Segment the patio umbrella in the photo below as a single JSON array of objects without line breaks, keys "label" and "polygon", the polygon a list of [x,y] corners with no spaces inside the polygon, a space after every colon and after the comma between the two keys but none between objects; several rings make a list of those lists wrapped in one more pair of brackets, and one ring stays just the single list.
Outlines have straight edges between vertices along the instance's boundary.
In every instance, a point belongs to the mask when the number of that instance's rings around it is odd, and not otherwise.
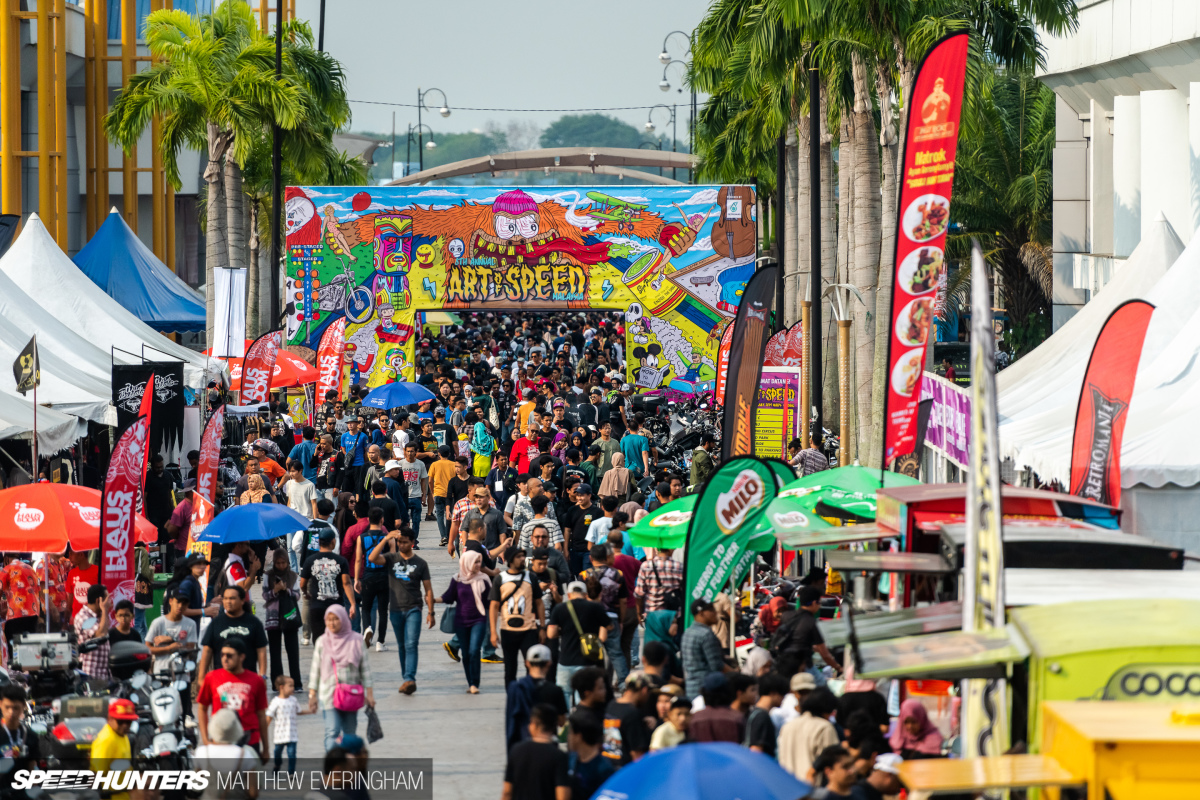
[{"label": "patio umbrella", "polygon": [[388,410],[400,407],[436,399],[434,393],[421,384],[410,382],[393,382],[378,387],[369,392],[362,401],[362,406]]},{"label": "patio umbrella", "polygon": [[630,541],[635,546],[644,547],[677,549],[684,546],[693,510],[699,495],[691,494],[666,504],[644,517],[629,529]]},{"label": "patio umbrella", "polygon": [[195,537],[196,541],[229,544],[240,542],[262,541],[291,535],[308,527],[310,522],[307,518],[284,505],[275,503],[250,503],[229,508],[218,514],[202,533]]},{"label": "patio umbrella", "polygon": [[758,800],[797,800],[808,795],[813,787],[796,779],[769,756],[727,742],[686,744],[657,751],[624,767],[605,782],[595,796],[599,800],[658,800],[669,797],[673,800],[728,800],[732,798],[754,798]]},{"label": "patio umbrella", "polygon": [[[271,389],[290,388],[315,383],[318,377],[318,371],[305,360],[286,350],[278,350],[270,384]],[[223,360],[227,362],[229,368],[231,381],[230,390],[240,391],[240,381],[243,364],[243,358],[228,358]],[[246,340],[247,350],[252,343],[252,340]],[[211,349],[203,352],[207,355],[211,353]]]},{"label": "patio umbrella", "polygon": [[[52,483],[33,483],[0,491],[0,552],[63,552],[69,543],[73,550],[92,550],[100,547],[101,493],[97,490],[75,485]],[[149,544],[157,541],[158,529],[141,515],[135,515],[135,540]]]}]

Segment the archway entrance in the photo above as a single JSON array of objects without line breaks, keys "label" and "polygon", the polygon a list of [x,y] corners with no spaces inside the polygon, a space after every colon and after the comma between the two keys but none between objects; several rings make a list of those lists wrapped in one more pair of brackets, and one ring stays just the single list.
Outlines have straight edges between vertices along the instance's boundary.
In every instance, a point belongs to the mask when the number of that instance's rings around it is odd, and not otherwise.
[{"label": "archway entrance", "polygon": [[626,319],[626,381],[645,391],[686,394],[715,377],[716,354],[722,332],[735,315],[744,285],[754,270],[758,244],[754,189],[748,186],[635,186],[577,187],[412,186],[400,187],[288,187],[286,202],[287,264],[287,343],[316,348],[326,327],[344,316],[350,370],[369,388],[394,380],[415,380],[414,357],[421,312],[438,310],[515,311],[546,310],[621,311]]}]

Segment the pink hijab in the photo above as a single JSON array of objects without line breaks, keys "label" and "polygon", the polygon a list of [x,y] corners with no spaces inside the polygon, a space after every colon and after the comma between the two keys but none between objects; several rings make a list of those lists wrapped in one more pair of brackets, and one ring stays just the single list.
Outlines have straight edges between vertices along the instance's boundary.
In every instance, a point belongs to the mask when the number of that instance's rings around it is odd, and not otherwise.
[{"label": "pink hijab", "polygon": [[355,633],[352,629],[348,613],[344,606],[336,603],[327,608],[325,613],[334,615],[341,621],[341,631],[335,635],[328,627],[322,636],[323,650],[328,659],[328,663],[331,673],[335,664],[341,667],[349,665],[360,666],[363,652],[363,642],[361,634]]},{"label": "pink hijab", "polygon": [[481,595],[489,589],[491,584],[486,575],[482,574],[482,555],[475,551],[466,551],[459,560],[459,570],[455,578],[459,583],[471,585],[477,609],[482,616],[486,617],[488,613],[481,601]]},{"label": "pink hijab", "polygon": [[[896,730],[889,739],[894,752],[899,753],[906,750],[931,755],[940,755],[943,738],[941,734],[929,718],[925,707],[918,699],[910,698],[902,703]],[[915,734],[910,733],[904,726],[904,721],[912,719],[919,723],[921,729]]]}]

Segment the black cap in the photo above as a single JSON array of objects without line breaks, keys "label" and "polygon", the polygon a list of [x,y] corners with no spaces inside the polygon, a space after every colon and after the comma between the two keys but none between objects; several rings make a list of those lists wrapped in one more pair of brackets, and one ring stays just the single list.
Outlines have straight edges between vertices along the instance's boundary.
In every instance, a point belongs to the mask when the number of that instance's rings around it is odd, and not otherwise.
[{"label": "black cap", "polygon": [[706,611],[714,608],[713,603],[703,598],[698,598],[693,600],[690,606],[690,613],[693,618]]},{"label": "black cap", "polygon": [[597,444],[593,444],[589,446],[588,451],[589,455],[594,455],[598,454],[602,452],[601,446]]}]

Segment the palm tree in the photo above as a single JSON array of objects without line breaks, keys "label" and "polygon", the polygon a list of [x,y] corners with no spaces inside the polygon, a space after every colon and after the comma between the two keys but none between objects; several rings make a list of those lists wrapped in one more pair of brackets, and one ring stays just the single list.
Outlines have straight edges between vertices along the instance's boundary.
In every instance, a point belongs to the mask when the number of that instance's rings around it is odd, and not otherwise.
[{"label": "palm tree", "polygon": [[[1055,95],[1027,70],[990,73],[979,87],[976,100],[963,119],[963,132],[956,161],[954,192],[954,215],[962,230],[948,237],[948,258],[965,261],[973,238],[980,242],[986,262],[994,268],[1015,338],[1017,357],[1040,340],[1029,334],[1046,330],[1049,319],[1053,269],[1051,252],[1052,218],[1052,158],[1055,136]],[[961,295],[969,284],[969,270],[959,270],[951,289]]]},{"label": "palm tree", "polygon": [[304,121],[304,105],[300,89],[294,82],[274,76],[274,43],[260,33],[249,6],[239,0],[226,0],[214,12],[199,19],[181,11],[164,10],[151,13],[146,20],[145,38],[150,52],[160,60],[147,71],[134,74],[119,92],[104,122],[106,135],[129,151],[155,115],[161,120],[159,145],[167,178],[177,189],[180,185],[177,156],[183,148],[207,149],[208,161],[204,174],[206,185],[206,283],[208,334],[211,342],[213,318],[213,269],[244,265],[245,248],[240,165],[245,163],[255,137],[265,124],[276,123],[285,129],[294,129]]}]

